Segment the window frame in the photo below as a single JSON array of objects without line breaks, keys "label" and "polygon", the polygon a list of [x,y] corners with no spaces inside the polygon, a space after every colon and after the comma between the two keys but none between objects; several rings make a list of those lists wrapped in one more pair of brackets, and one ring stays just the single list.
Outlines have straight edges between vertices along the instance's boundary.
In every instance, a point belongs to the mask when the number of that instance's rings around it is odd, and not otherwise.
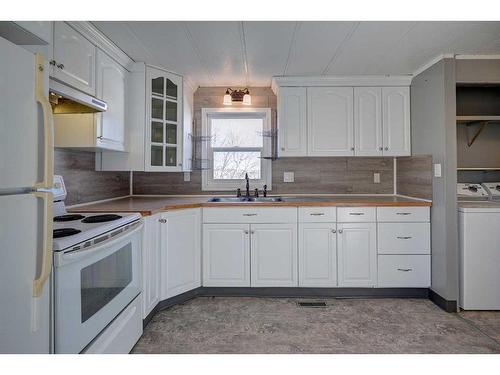
[{"label": "window frame", "polygon": [[[232,118],[236,117],[247,118],[263,118],[263,132],[271,132],[271,108],[202,108],[202,137],[209,137],[211,134],[210,128],[212,118]],[[245,188],[245,179],[229,179],[225,180],[213,178],[213,168],[202,171],[202,191],[236,191],[239,187],[243,192]],[[272,167],[271,160],[262,158],[261,161],[261,179],[250,179],[250,188],[262,190],[264,185],[267,185],[267,190],[272,190]],[[272,144],[270,137],[263,136],[263,147],[224,147],[223,151],[246,151],[250,152],[255,151],[261,151],[262,156],[270,155]],[[202,143],[202,159],[209,160],[212,167],[213,167],[213,150],[222,151],[219,147],[212,148],[210,140]]]}]

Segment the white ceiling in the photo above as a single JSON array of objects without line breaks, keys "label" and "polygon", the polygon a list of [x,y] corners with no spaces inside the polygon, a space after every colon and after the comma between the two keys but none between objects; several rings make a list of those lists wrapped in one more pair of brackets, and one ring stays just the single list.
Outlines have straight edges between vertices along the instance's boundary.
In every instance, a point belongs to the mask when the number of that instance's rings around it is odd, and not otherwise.
[{"label": "white ceiling", "polygon": [[169,22],[116,22],[92,22],[135,61],[144,61],[150,64],[160,66],[183,75],[193,87],[202,86],[270,86],[272,76],[323,75],[360,75],[411,74],[441,54],[500,54],[500,22],[311,22]]}]

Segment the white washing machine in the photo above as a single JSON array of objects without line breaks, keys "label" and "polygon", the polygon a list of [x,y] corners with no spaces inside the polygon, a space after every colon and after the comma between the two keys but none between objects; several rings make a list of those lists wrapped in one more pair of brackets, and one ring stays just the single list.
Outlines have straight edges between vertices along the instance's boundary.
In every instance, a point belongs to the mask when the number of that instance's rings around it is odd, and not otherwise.
[{"label": "white washing machine", "polygon": [[[500,188],[493,196],[492,185],[496,191],[496,183],[487,183],[482,186],[478,185],[471,189],[467,188],[467,193],[463,194],[459,198],[458,206],[460,255],[460,293],[459,306],[465,310],[500,310]],[[464,186],[458,186],[457,191],[465,192]],[[499,200],[493,200],[496,196]]]}]

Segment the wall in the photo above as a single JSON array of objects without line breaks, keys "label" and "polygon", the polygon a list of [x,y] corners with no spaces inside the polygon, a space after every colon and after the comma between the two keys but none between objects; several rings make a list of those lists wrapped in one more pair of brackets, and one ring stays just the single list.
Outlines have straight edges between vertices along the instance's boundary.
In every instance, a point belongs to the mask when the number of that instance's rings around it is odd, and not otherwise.
[{"label": "wall", "polygon": [[[332,157],[330,158],[283,158],[272,162],[273,180],[272,178],[273,194],[298,193],[328,193],[332,194],[353,193],[378,193],[393,194],[393,158],[356,158]],[[193,171],[190,176],[191,182],[184,182],[184,173],[156,173],[134,172],[133,176],[133,194],[214,194],[214,191],[201,191],[201,171]],[[226,87],[204,87],[197,90],[194,95],[194,104],[195,134],[201,134],[201,108],[221,108]],[[276,127],[276,120],[277,98],[271,89],[266,87],[254,87],[249,89],[252,96],[252,107],[261,108],[272,108],[272,126]],[[295,171],[295,183],[283,183],[283,171]],[[381,184],[373,184],[373,172],[381,173]],[[235,103],[233,107],[244,107],[240,104]]]},{"label": "wall", "polygon": [[397,160],[396,172],[397,180],[396,178],[397,192],[399,194],[406,195],[419,198],[432,200],[432,156],[428,155],[416,155],[418,156],[398,157]]},{"label": "wall", "polygon": [[117,197],[124,196],[129,194],[129,172],[95,172],[95,153],[89,152],[82,152],[66,150],[55,150],[54,161],[55,174],[59,174],[63,176],[67,191],[66,205],[70,205],[83,203]]},{"label": "wall", "polygon": [[433,205],[431,210],[432,222],[432,284],[431,289],[447,300],[458,301],[458,239],[456,193],[457,170],[456,131],[455,67],[455,59],[445,59],[440,61],[415,77],[412,81],[411,88],[412,150],[414,154],[425,154],[432,155],[433,163],[440,163],[442,167],[442,177],[433,179],[432,187]]}]

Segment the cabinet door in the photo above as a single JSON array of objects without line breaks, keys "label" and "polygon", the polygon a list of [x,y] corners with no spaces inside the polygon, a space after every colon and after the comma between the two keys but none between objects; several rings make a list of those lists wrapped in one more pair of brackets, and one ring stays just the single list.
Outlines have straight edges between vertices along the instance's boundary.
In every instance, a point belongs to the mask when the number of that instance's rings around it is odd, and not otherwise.
[{"label": "cabinet door", "polygon": [[279,89],[278,98],[278,133],[280,148],[279,156],[307,156],[307,125],[306,108],[307,104],[306,93],[306,88],[294,87],[284,87]]},{"label": "cabinet door", "polygon": [[200,213],[200,209],[189,209],[185,210],[174,211],[162,214],[161,221],[161,261],[162,265],[161,270],[162,279],[161,284],[161,296],[162,300],[169,298],[196,288],[201,286],[201,247],[200,238],[201,234]]},{"label": "cabinet door", "polygon": [[384,149],[383,154],[386,156],[402,156],[411,155],[411,141],[410,118],[410,91],[409,87],[387,87],[382,89],[382,101],[383,133],[383,145]]},{"label": "cabinet door", "polygon": [[145,171],[171,171],[178,172],[182,171],[182,141],[183,137],[182,120],[182,110],[183,94],[182,77],[161,70],[148,67],[146,73],[146,140]]},{"label": "cabinet door", "polygon": [[97,115],[97,145],[104,148],[120,151],[124,151],[125,127],[125,81],[126,71],[117,63],[102,51],[97,50],[97,97],[107,102],[108,108],[106,112]]},{"label": "cabinet door", "polygon": [[249,236],[250,224],[203,224],[203,286],[208,287],[250,287],[250,245]]},{"label": "cabinet door", "polygon": [[377,281],[377,261],[376,238],[376,223],[353,223],[351,224],[338,224],[337,228],[338,234],[338,285],[341,287],[372,287],[376,285]]},{"label": "cabinet door", "polygon": [[377,156],[382,155],[383,148],[382,143],[382,108],[381,101],[382,89],[375,87],[356,87],[354,90],[354,134],[355,156]]},{"label": "cabinet door", "polygon": [[95,81],[96,55],[96,48],[93,44],[64,22],[55,22],[54,31],[54,52],[53,57],[55,64],[52,69],[51,76],[62,81],[71,86],[91,95],[95,95],[96,91]]},{"label": "cabinet door", "polygon": [[143,290],[142,294],[143,306],[143,318],[146,318],[147,316],[160,301],[160,290],[161,260],[160,256],[161,252],[160,231],[160,222],[161,214],[144,218],[143,243],[142,260],[142,268]]},{"label": "cabinet door", "polygon": [[308,156],[349,156],[354,154],[353,135],[353,88],[339,87],[312,87],[307,89],[308,105],[307,109],[308,115]]},{"label": "cabinet door", "polygon": [[251,287],[294,287],[298,286],[297,255],[297,228],[296,224],[251,224]]},{"label": "cabinet door", "polygon": [[337,286],[337,244],[336,223],[304,223],[299,225],[299,243],[298,247],[299,259],[299,287],[333,287]]}]

